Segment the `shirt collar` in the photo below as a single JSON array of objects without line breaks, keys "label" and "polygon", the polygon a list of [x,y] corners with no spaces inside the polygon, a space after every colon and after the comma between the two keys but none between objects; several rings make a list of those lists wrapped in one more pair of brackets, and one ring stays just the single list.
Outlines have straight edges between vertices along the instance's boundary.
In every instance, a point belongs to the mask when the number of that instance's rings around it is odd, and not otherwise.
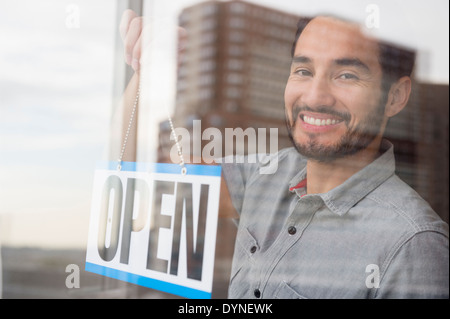
[{"label": "shirt collar", "polygon": [[[344,214],[359,201],[385,181],[395,173],[395,162],[393,146],[389,141],[383,139],[380,150],[384,151],[380,156],[371,163],[353,175],[343,183],[326,193],[311,195],[312,196],[320,196],[329,209],[340,216]],[[299,197],[306,192],[304,189],[295,188],[299,183],[306,178],[306,164],[301,170],[290,182],[288,187],[293,188],[291,192],[296,192]]]}]

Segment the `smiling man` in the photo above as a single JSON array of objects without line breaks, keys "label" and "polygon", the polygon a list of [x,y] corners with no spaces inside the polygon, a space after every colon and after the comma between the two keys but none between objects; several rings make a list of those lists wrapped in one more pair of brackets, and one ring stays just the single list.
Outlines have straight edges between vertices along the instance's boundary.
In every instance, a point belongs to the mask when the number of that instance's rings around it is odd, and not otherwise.
[{"label": "smiling man", "polygon": [[275,174],[268,176],[258,174],[259,169],[247,164],[222,164],[232,200],[239,214],[239,228],[236,241],[229,292],[230,298],[448,298],[449,272],[448,227],[419,195],[396,176],[393,146],[382,137],[389,118],[400,112],[407,104],[411,90],[411,73],[414,62],[414,54],[379,42],[365,35],[358,25],[331,17],[301,19],[292,52],[293,58],[285,93],[286,122],[294,148],[282,150],[277,155],[279,169]]},{"label": "smiling man", "polygon": [[[285,96],[288,129],[291,138],[298,151],[308,159],[308,172],[310,192],[318,193],[325,192],[340,184],[354,173],[374,160],[378,155],[383,133],[389,118],[401,111],[407,103],[411,89],[411,80],[409,75],[400,77],[390,88],[390,92],[383,92],[383,71],[380,62],[380,47],[378,42],[365,36],[356,25],[333,18],[318,17],[308,24],[301,34],[293,51],[293,59],[290,76],[286,87]],[[316,182],[315,177],[321,178]]]},{"label": "smiling man", "polygon": [[[282,150],[266,160],[256,164],[223,161],[222,167],[228,190],[239,217],[229,288],[229,298],[449,298],[449,269],[448,226],[417,193],[395,175],[395,162],[392,144],[382,137],[389,119],[400,112],[407,104],[411,90],[411,74],[414,64],[414,53],[378,41],[366,35],[358,25],[332,17],[321,16],[313,19],[301,19],[292,51],[292,62],[285,92],[286,124],[294,147]],[[128,11],[124,15],[121,26],[126,54],[138,61],[141,50],[140,35],[142,27],[141,19]],[[276,159],[278,170],[273,174],[260,174],[262,168]],[[136,79],[124,94],[133,99],[137,88]]]}]

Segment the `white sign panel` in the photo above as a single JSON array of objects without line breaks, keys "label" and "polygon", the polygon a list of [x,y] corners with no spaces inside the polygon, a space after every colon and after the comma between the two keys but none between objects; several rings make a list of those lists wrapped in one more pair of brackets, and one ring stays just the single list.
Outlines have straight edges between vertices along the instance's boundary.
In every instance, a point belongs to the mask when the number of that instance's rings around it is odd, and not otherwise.
[{"label": "white sign panel", "polygon": [[179,165],[160,163],[140,163],[124,162],[120,171],[116,169],[117,162],[103,162],[96,171],[94,181],[90,225],[85,270],[91,272],[189,298],[211,298],[220,189],[221,166],[187,165],[187,174],[183,176]]}]

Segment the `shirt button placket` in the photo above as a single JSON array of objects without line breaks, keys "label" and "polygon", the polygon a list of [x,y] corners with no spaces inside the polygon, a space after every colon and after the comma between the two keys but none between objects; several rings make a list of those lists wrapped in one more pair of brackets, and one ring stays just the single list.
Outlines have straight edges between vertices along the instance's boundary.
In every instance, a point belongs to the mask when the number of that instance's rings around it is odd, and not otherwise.
[{"label": "shirt button placket", "polygon": [[[255,290],[254,288],[253,294],[255,297],[259,299],[261,297],[261,293],[259,289],[257,287]],[[255,245],[252,245],[250,248],[250,253],[253,255],[258,249],[259,248]]]}]

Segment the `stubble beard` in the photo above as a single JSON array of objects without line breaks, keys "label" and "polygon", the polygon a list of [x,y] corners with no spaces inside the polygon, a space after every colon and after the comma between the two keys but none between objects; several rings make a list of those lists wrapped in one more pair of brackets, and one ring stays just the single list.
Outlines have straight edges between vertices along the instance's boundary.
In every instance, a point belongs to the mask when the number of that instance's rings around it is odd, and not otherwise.
[{"label": "stubble beard", "polygon": [[[312,110],[306,106],[294,106],[292,114],[294,116],[292,126],[286,114],[286,124],[289,137],[297,151],[302,155],[309,159],[324,163],[329,163],[341,158],[353,155],[367,148],[380,133],[383,120],[385,106],[383,102],[379,104],[375,111],[364,118],[364,120],[354,128],[349,127],[351,116],[347,113],[339,113],[339,116],[344,120],[343,122],[347,129],[346,133],[333,145],[322,145],[318,143],[318,138],[321,133],[308,133],[308,140],[301,143],[295,140],[294,135],[297,120],[299,119],[298,114],[304,110]],[[337,115],[335,111],[323,109],[313,110],[316,112],[333,115]]]}]

